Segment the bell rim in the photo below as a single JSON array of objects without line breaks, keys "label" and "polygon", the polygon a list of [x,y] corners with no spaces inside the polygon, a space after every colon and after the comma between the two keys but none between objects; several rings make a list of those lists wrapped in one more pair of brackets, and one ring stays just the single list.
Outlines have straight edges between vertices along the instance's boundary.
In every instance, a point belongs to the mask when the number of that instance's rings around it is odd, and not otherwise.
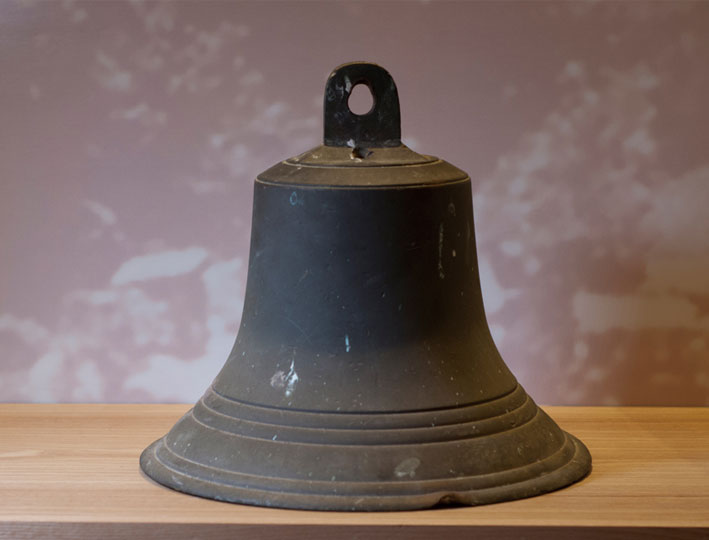
[{"label": "bell rim", "polygon": [[[437,483],[461,484],[468,478],[473,480],[482,476],[488,476],[493,485],[480,489],[453,489],[443,487],[428,491],[420,489],[422,485],[432,481],[411,481],[387,482],[391,485],[412,487],[409,493],[386,493],[387,483],[379,483],[380,493],[363,494],[359,493],[347,494],[348,487],[357,483],[332,481],[332,493],[308,493],[305,489],[313,483],[303,480],[292,482],[303,487],[303,491],[278,489],[273,490],[244,485],[236,485],[215,480],[220,478],[219,469],[213,469],[213,480],[193,476],[169,465],[158,457],[158,452],[166,449],[165,437],[159,439],[146,448],[140,456],[140,468],[145,475],[159,484],[179,492],[222,502],[287,509],[329,511],[411,511],[446,506],[475,506],[529,498],[565,488],[582,480],[590,474],[592,467],[592,458],[586,446],[578,438],[562,430],[565,440],[564,447],[573,449],[573,453],[558,467],[517,482],[494,484],[495,477],[503,477],[508,471],[462,478],[440,479]],[[529,463],[517,469],[522,469],[535,465]],[[189,462],[196,466],[205,467],[201,463]]]}]

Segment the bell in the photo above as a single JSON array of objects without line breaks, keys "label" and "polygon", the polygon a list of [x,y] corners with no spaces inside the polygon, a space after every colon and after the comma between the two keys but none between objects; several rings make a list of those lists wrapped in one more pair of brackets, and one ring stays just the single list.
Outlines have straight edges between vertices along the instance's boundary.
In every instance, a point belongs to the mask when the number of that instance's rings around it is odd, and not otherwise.
[{"label": "bell", "polygon": [[[476,257],[470,178],[465,172],[442,160],[414,152],[400,142],[400,116],[397,89],[389,73],[375,64],[356,62],[335,68],[325,85],[323,145],[271,167],[255,180],[249,268],[242,320],[236,342],[222,370],[197,404],[163,437],[142,452],[141,467],[149,477],[175,490],[218,500],[266,506],[327,510],[406,510],[445,504],[477,505],[532,496],[567,486],[589,474],[592,458],[581,441],[560,429],[528,396],[505,365],[494,344],[485,318]],[[350,111],[347,103],[354,85],[365,84],[373,95],[372,109],[361,116]]]}]

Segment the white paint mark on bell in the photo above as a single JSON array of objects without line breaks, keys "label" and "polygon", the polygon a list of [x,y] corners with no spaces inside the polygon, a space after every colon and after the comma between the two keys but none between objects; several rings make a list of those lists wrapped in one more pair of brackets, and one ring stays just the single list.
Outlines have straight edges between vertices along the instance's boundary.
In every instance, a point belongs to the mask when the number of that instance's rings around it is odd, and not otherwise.
[{"label": "white paint mark on bell", "polygon": [[421,462],[420,459],[413,457],[405,459],[397,465],[394,471],[395,476],[398,478],[406,478],[404,477],[414,478],[416,473],[416,469],[420,466]]},{"label": "white paint mark on bell", "polygon": [[292,396],[296,384],[299,378],[295,370],[294,360],[292,360],[289,371],[286,377],[287,382],[285,395],[288,397]]},{"label": "white paint mark on bell", "polygon": [[283,388],[285,385],[285,372],[280,370],[273,374],[271,379],[270,384],[273,388]]},{"label": "white paint mark on bell", "polygon": [[351,349],[351,347],[349,337],[348,335],[345,335],[345,349],[347,353],[349,353]]},{"label": "white paint mark on bell", "polygon": [[296,384],[299,379],[297,372],[295,371],[294,358],[290,365],[288,373],[281,370],[278,371],[271,377],[270,384],[273,388],[285,388],[285,396],[290,397],[294,392]]}]

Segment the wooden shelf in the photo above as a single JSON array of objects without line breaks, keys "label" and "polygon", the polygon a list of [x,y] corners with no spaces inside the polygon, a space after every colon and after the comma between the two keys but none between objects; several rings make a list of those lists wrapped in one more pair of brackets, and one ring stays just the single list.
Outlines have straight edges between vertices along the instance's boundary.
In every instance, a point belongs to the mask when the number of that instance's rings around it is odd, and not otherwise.
[{"label": "wooden shelf", "polygon": [[563,490],[533,498],[487,506],[386,513],[339,513],[281,510],[222,503],[177,493],[149,481],[139,470],[138,457],[143,448],[165,433],[189,407],[185,405],[38,405],[0,404],[0,538],[171,538],[307,539],[371,538],[391,540],[401,538],[445,540],[451,538],[594,538],[709,538],[709,408],[543,407],[561,426],[584,441],[593,455],[593,473],[582,482]]}]

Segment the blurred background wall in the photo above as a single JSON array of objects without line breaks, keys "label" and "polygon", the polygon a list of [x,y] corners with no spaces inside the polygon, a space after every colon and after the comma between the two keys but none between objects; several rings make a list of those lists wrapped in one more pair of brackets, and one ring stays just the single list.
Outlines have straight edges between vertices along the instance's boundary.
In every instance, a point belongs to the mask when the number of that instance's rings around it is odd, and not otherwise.
[{"label": "blurred background wall", "polygon": [[387,67],[399,85],[404,141],[418,151],[437,155],[468,171],[472,178],[482,284],[492,334],[509,366],[537,402],[552,404],[709,404],[709,3],[705,2],[375,2],[0,2],[0,401],[195,401],[227,358],[238,327],[246,277],[253,178],[274,163],[320,143],[322,92],[329,70],[348,60],[370,60]]}]

